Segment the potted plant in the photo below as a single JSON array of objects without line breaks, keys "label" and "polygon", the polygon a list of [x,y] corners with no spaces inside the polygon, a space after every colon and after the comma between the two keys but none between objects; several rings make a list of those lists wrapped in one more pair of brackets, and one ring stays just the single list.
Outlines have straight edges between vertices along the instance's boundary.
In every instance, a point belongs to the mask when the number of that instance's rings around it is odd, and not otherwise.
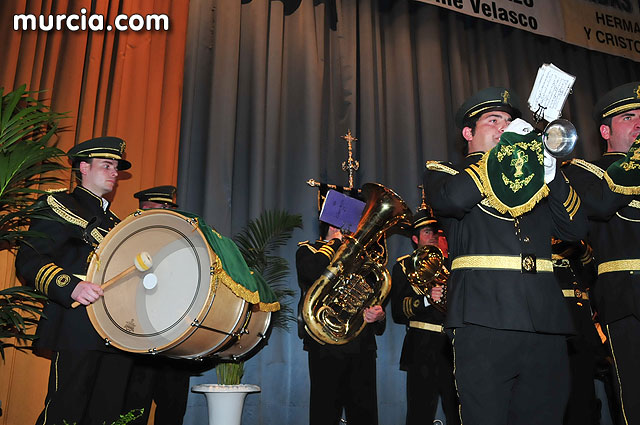
[{"label": "potted plant", "polygon": [[[281,307],[279,311],[272,313],[270,328],[278,328],[288,331],[291,323],[297,321],[290,302],[296,292],[287,287],[284,282],[289,272],[288,261],[277,254],[277,250],[288,242],[295,228],[302,228],[302,216],[292,215],[285,211],[267,211],[252,221],[233,238],[249,268],[261,275],[276,295]],[[253,385],[240,385],[244,370],[244,362],[250,357],[243,357],[237,360],[221,361],[215,366],[218,385],[197,385],[193,391],[206,393],[209,412],[210,424],[240,424],[244,400],[247,394],[260,391],[260,387]],[[252,351],[250,356],[257,352]]]}]

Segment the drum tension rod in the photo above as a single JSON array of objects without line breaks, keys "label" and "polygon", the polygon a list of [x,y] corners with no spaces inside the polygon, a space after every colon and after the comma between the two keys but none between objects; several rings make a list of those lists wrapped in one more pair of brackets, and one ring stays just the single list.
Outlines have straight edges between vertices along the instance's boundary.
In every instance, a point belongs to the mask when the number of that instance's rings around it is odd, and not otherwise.
[{"label": "drum tension rod", "polygon": [[239,335],[238,333],[231,333],[208,327],[200,324],[199,320],[194,320],[190,325],[196,327],[211,331],[229,336],[231,336],[235,337]]}]

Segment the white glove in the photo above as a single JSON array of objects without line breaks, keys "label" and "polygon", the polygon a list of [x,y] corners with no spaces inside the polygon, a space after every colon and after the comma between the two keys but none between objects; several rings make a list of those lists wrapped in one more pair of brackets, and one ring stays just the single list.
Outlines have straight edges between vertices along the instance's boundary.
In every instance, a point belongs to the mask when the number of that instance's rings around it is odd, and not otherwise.
[{"label": "white glove", "polygon": [[427,307],[431,304],[430,303],[427,297],[425,296],[424,295],[423,300],[424,306]]},{"label": "white glove", "polygon": [[516,133],[521,135],[525,135],[533,131],[533,126],[524,120],[517,118],[510,123],[505,129],[504,132],[511,132]]},{"label": "white glove", "polygon": [[556,172],[556,158],[551,155],[545,148],[544,151],[544,182],[547,184],[551,182],[555,178]]}]

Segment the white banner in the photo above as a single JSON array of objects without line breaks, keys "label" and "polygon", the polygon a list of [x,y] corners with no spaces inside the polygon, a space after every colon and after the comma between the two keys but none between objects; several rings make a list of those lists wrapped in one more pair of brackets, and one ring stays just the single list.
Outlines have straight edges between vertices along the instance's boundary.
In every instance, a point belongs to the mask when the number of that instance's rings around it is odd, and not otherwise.
[{"label": "white banner", "polygon": [[640,0],[417,0],[426,3],[441,7],[471,16],[521,29],[537,34],[554,38],[583,47],[640,61]]}]

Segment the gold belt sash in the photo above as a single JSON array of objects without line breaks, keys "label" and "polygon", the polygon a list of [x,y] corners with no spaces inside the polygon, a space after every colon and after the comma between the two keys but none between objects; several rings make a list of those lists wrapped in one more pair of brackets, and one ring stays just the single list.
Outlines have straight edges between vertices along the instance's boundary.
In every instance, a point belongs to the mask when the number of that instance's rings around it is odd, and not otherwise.
[{"label": "gold belt sash", "polygon": [[563,289],[562,292],[565,298],[566,297],[570,298],[572,297],[579,298],[583,300],[589,300],[589,297],[587,292],[582,291],[578,289]]},{"label": "gold belt sash", "polygon": [[[467,256],[461,256],[457,257],[453,260],[451,270],[462,269],[485,269],[508,270],[519,270],[527,272],[553,272],[553,262],[549,259],[535,259],[531,256],[523,256],[483,255],[469,255]],[[535,269],[533,268],[534,263],[535,261]]]},{"label": "gold belt sash", "polygon": [[443,332],[443,326],[430,323],[423,322],[417,321],[410,321],[409,324],[410,327],[434,332],[441,333]]},{"label": "gold belt sash", "polygon": [[627,259],[625,260],[617,260],[605,262],[598,265],[598,275],[610,272],[627,271],[631,272],[634,271],[640,271],[640,259]]}]

